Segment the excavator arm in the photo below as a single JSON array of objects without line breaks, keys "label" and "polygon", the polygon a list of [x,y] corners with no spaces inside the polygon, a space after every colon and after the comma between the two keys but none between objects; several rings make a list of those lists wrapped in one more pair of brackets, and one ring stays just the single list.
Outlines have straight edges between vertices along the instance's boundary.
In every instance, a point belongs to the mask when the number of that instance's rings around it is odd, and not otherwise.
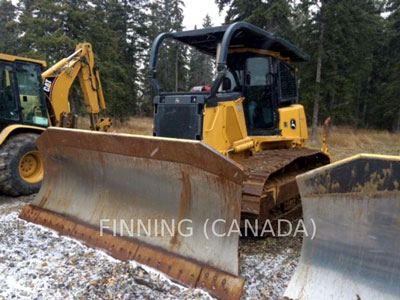
[{"label": "excavator arm", "polygon": [[109,118],[100,118],[99,113],[106,108],[103,92],[98,69],[95,64],[94,55],[91,44],[87,43],[81,43],[77,45],[74,53],[68,57],[61,60],[42,74],[43,85],[47,100],[50,122],[52,126],[73,128],[77,127],[77,120],[76,116],[70,112],[70,105],[68,99],[70,89],[77,76],[83,93],[87,113],[89,114],[92,130],[101,131],[106,131],[111,125]]}]

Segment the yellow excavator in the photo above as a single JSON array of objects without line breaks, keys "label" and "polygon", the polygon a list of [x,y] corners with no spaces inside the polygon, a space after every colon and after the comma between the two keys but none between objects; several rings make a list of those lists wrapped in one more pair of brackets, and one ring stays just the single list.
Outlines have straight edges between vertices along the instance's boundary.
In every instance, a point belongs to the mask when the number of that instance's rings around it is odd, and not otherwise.
[{"label": "yellow excavator", "polygon": [[68,57],[63,59],[47,70],[43,72],[46,67],[46,62],[38,60],[4,54],[0,54],[0,154],[1,158],[0,169],[0,193],[14,196],[31,194],[39,190],[43,174],[43,163],[35,144],[36,139],[49,126],[76,128],[77,124],[77,116],[71,113],[68,99],[69,91],[74,81],[78,77],[82,89],[87,112],[91,121],[91,130],[106,130],[110,125],[110,120],[99,118],[99,113],[106,108],[98,70],[94,61],[94,56],[91,45],[87,43],[82,43],[76,46],[75,52]]},{"label": "yellow excavator", "polygon": [[[155,92],[154,103],[154,137],[124,134],[103,133],[50,127],[38,140],[38,147],[44,159],[45,175],[41,189],[32,204],[25,206],[19,217],[52,228],[63,234],[81,239],[90,245],[104,249],[121,260],[135,260],[160,270],[175,280],[189,286],[205,289],[218,298],[239,299],[244,281],[239,276],[238,244],[240,229],[246,223],[262,226],[270,220],[289,214],[299,206],[299,192],[295,179],[296,175],[330,163],[328,152],[306,148],[307,127],[304,109],[298,102],[298,85],[294,63],[308,60],[309,56],[289,42],[248,23],[239,22],[230,25],[189,31],[161,34],[154,40],[150,57],[150,75]],[[172,39],[216,58],[217,74],[210,87],[198,88],[187,91],[163,91],[157,78],[157,63],[159,48],[165,39]],[[141,226],[139,221],[152,227],[146,234],[140,234]],[[164,234],[163,225],[168,224],[172,234]]]}]

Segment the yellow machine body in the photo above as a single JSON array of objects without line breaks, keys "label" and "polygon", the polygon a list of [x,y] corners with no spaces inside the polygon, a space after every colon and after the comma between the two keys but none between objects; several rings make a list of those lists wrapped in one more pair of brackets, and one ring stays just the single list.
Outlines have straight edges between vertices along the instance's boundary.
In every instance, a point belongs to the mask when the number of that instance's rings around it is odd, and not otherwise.
[{"label": "yellow machine body", "polygon": [[[250,156],[252,151],[253,154],[266,149],[277,148],[277,146],[288,148],[298,146],[304,146],[305,141],[308,137],[306,119],[303,105],[296,104],[287,107],[279,109],[280,122],[279,127],[282,133],[281,135],[267,136],[248,136],[243,105],[244,98],[240,98],[236,100],[220,102],[216,107],[205,107],[204,112],[203,141],[221,153],[233,159],[238,160],[241,158]],[[295,129],[290,128],[290,124],[294,119],[297,125]]]},{"label": "yellow machine body", "polygon": [[47,66],[47,64],[45,61],[41,60],[33,59],[19,56],[4,54],[0,53],[0,60],[11,62],[15,62],[18,61],[32,63],[40,65],[44,68],[48,67]]}]

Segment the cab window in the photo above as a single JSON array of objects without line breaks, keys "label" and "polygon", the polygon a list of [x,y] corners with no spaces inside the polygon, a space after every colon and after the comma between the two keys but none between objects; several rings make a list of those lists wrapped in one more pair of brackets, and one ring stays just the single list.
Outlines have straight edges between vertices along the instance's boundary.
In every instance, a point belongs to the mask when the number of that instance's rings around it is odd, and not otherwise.
[{"label": "cab window", "polygon": [[297,102],[298,99],[297,86],[296,72],[294,68],[288,65],[281,61],[279,64],[279,71],[280,89],[280,93],[281,97],[280,102],[283,103],[287,103],[289,104]]},{"label": "cab window", "polygon": [[0,118],[15,120],[19,120],[18,108],[16,104],[14,91],[13,86],[14,80],[12,71],[12,67],[9,65],[0,64]]},{"label": "cab window", "polygon": [[24,122],[30,123],[35,125],[46,126],[48,125],[48,122],[41,82],[41,69],[39,65],[31,64],[17,63],[16,67],[16,71],[19,91],[20,100],[22,111],[23,118]]},{"label": "cab window", "polygon": [[246,103],[245,107],[248,127],[251,135],[252,130],[259,130],[270,129],[274,127],[274,109],[272,101],[274,78],[271,65],[271,57],[252,57],[247,59],[246,70],[246,92],[245,90]]}]

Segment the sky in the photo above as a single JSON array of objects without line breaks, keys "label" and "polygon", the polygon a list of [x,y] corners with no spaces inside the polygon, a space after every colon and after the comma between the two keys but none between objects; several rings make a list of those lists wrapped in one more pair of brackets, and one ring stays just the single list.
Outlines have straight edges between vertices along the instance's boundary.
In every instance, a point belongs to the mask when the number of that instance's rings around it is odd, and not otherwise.
[{"label": "sky", "polygon": [[221,25],[224,21],[226,13],[225,11],[222,11],[220,16],[217,4],[215,4],[215,0],[184,0],[185,7],[183,12],[184,16],[183,24],[187,30],[193,29],[196,24],[198,29],[202,27],[203,20],[207,13],[209,14],[212,20],[213,25],[216,26]]}]

